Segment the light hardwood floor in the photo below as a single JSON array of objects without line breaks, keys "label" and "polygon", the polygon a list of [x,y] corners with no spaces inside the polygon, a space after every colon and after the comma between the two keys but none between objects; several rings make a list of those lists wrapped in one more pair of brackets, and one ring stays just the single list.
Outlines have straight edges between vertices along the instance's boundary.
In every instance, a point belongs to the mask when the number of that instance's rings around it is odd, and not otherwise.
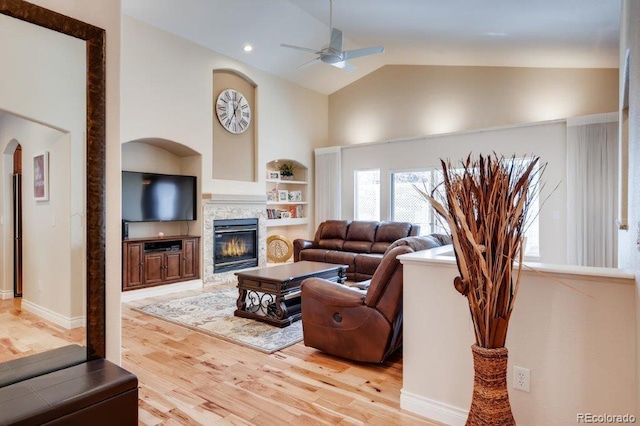
[{"label": "light hardwood floor", "polygon": [[20,297],[15,299],[0,300],[0,363],[17,358],[42,352],[74,343],[84,346],[86,335],[84,327],[69,330],[22,310]]},{"label": "light hardwood floor", "polygon": [[[400,390],[402,386],[402,364],[400,352],[382,365],[358,364],[327,355],[299,343],[273,354],[266,354],[167,322],[132,309],[132,307],[195,294],[191,291],[123,304],[122,366],[139,377],[139,419],[141,425],[218,425],[235,424],[276,425],[280,424],[313,425],[437,425],[399,408]],[[4,323],[7,305],[3,300],[0,304],[0,314]],[[33,325],[43,321],[32,320]],[[22,317],[31,315],[21,312]]]}]

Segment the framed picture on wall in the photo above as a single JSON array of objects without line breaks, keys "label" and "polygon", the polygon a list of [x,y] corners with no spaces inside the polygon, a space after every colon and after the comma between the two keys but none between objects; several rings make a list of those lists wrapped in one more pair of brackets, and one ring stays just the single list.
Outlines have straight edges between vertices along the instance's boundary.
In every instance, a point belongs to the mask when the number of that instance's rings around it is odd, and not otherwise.
[{"label": "framed picture on wall", "polygon": [[45,201],[49,199],[49,155],[48,151],[45,151],[34,154],[33,159],[33,179],[34,199],[37,201]]},{"label": "framed picture on wall", "polygon": [[288,200],[288,191],[286,190],[278,190],[278,194],[279,202],[287,202]]}]

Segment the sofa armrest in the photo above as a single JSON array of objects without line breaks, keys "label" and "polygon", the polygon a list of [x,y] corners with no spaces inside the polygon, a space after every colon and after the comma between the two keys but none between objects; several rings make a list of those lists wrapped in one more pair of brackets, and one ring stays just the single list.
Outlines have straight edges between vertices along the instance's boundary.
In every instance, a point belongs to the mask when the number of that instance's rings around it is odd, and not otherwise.
[{"label": "sofa armrest", "polygon": [[301,283],[301,297],[303,305],[309,299],[326,306],[341,307],[351,307],[362,306],[364,302],[364,294],[356,290],[340,284],[319,278],[308,278]]},{"label": "sofa armrest", "polygon": [[312,248],[313,244],[313,241],[304,239],[296,239],[293,241],[294,253],[294,262],[296,262],[300,260],[300,251],[304,249]]}]

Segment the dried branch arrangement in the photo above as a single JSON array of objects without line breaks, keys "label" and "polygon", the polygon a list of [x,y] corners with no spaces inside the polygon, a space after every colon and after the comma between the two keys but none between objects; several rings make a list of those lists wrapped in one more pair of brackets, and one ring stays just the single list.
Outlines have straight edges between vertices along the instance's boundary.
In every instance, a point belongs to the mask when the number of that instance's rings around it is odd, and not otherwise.
[{"label": "dried branch arrangement", "polygon": [[[441,161],[444,175],[444,191],[437,187],[431,192],[417,188],[424,198],[429,201],[436,211],[447,223],[451,232],[460,277],[454,279],[454,286],[462,295],[466,295],[475,331],[476,345],[486,348],[497,348],[505,346],[508,324],[518,291],[523,253],[523,239],[530,206],[546,165],[539,165],[539,157],[527,157],[524,162],[514,157],[507,158],[494,154],[486,157],[481,155],[476,159],[469,157],[456,168],[449,162]],[[518,260],[516,273],[514,277],[514,261]]]}]

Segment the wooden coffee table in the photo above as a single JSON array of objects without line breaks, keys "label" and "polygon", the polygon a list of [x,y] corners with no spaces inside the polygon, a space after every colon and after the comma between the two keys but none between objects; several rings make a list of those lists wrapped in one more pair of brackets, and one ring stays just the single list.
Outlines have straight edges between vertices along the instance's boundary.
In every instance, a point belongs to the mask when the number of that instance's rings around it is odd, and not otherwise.
[{"label": "wooden coffee table", "polygon": [[304,261],[275,266],[259,268],[235,273],[238,278],[239,295],[237,301],[237,308],[233,314],[236,316],[258,320],[280,327],[285,327],[301,318],[300,284],[305,278],[316,277],[343,284],[346,279],[347,265],[339,265],[328,263]]}]

